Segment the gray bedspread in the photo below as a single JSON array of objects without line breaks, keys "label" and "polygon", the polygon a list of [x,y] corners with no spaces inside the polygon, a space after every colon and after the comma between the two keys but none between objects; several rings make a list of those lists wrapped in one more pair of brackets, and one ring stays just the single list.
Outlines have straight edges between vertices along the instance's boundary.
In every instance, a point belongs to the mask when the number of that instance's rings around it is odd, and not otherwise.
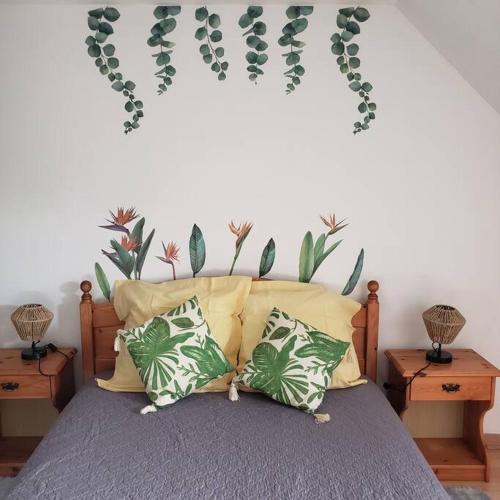
[{"label": "gray bedspread", "polygon": [[240,393],[241,399],[237,402],[228,401],[227,394],[196,394],[154,414],[140,415],[138,410],[146,404],[145,394],[112,393],[99,389],[92,383],[83,387],[68,405],[21,472],[9,499],[164,499],[399,499],[425,500],[449,499],[382,393],[375,384],[328,392],[320,411],[331,413],[331,423],[317,425],[312,417],[298,410],[283,406],[259,394]]}]

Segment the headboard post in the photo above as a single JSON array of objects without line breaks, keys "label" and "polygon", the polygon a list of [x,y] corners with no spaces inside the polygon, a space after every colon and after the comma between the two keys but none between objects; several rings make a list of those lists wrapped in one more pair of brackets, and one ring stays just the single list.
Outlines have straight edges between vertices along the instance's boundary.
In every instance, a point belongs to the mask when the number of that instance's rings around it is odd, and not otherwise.
[{"label": "headboard post", "polygon": [[83,293],[81,297],[80,308],[81,335],[83,374],[85,382],[94,376],[94,356],[93,335],[92,312],[93,305],[91,293],[92,285],[90,281],[83,281],[80,286],[80,288]]},{"label": "headboard post", "polygon": [[379,283],[373,280],[368,282],[367,288],[370,292],[368,296],[367,305],[366,340],[366,374],[370,379],[375,381],[377,378],[378,337],[379,325],[379,305],[377,292],[379,288]]}]

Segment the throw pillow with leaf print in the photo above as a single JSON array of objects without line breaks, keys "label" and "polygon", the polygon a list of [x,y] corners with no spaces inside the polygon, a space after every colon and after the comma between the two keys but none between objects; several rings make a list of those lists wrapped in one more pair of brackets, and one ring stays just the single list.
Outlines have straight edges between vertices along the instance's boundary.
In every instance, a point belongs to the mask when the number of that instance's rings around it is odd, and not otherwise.
[{"label": "throw pillow with leaf print", "polygon": [[[267,321],[261,341],[255,348],[250,359],[233,382],[234,385],[241,384],[263,393],[281,403],[298,408],[312,414],[321,405],[332,374],[342,360],[350,344],[331,337],[275,308],[274,308]],[[314,414],[320,422],[330,420],[328,415]]]},{"label": "throw pillow with leaf print", "polygon": [[197,298],[194,297],[163,315],[155,317],[139,327],[128,330],[118,332],[125,343],[146,389],[147,394],[152,403],[141,410],[143,414],[157,411],[157,409],[171,404],[191,394],[194,390],[204,386],[234,369],[226,358],[212,335],[204,317]]}]

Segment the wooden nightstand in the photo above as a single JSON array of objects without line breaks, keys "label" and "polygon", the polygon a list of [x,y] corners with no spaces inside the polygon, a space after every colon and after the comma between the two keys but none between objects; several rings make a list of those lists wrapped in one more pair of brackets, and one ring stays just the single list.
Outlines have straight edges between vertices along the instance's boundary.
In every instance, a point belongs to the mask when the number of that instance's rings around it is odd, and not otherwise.
[{"label": "wooden nightstand", "polygon": [[[60,412],[73,396],[75,391],[74,382],[73,359],[77,349],[60,349],[67,357],[59,352],[49,352],[47,357],[41,359],[40,370],[45,375],[40,374],[38,361],[22,361],[21,356],[21,349],[0,349],[0,399],[50,399],[56,409]],[[15,476],[22,467],[42,438],[38,437],[2,437],[0,427],[0,476]]]},{"label": "wooden nightstand", "polygon": [[461,438],[416,438],[415,442],[440,480],[470,480],[489,481],[489,472],[488,453],[485,445],[483,431],[483,416],[493,405],[495,393],[495,378],[500,376],[499,370],[471,349],[458,349],[450,350],[454,360],[449,364],[432,364],[417,376],[410,385],[406,385],[414,374],[428,363],[425,358],[426,350],[398,350],[385,350],[389,363],[389,388],[387,394],[392,405],[402,419],[412,401],[463,401],[463,433]]}]

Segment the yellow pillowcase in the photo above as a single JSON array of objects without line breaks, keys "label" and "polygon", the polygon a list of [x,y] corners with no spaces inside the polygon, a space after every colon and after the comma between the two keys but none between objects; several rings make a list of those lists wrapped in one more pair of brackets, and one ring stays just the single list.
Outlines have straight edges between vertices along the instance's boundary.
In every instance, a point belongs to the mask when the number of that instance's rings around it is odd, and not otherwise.
[{"label": "yellow pillowcase", "polygon": [[[124,280],[115,282],[114,305],[118,317],[125,322],[125,329],[136,328],[155,316],[160,315],[178,306],[193,296],[197,297],[212,334],[229,362],[236,368],[242,333],[240,315],[251,287],[251,277],[225,276],[223,277],[204,277],[171,281],[158,284],[147,283],[142,281]],[[99,387],[116,392],[143,392],[145,389],[125,344],[120,339],[120,351],[116,359],[114,376],[110,380],[96,379]],[[200,389],[195,392],[220,392],[227,391],[234,371]]]},{"label": "yellow pillowcase", "polygon": [[366,380],[360,379],[361,374],[354,346],[352,342],[352,334],[354,330],[351,324],[352,317],[359,311],[361,305],[355,301],[329,291],[319,285],[281,281],[254,281],[241,316],[242,322],[242,341],[239,357],[238,372],[242,370],[245,363],[251,356],[254,349],[262,337],[268,316],[274,307],[287,312],[291,316],[296,318],[339,340],[351,342],[344,359],[333,373],[329,388],[344,388],[366,383]]}]

